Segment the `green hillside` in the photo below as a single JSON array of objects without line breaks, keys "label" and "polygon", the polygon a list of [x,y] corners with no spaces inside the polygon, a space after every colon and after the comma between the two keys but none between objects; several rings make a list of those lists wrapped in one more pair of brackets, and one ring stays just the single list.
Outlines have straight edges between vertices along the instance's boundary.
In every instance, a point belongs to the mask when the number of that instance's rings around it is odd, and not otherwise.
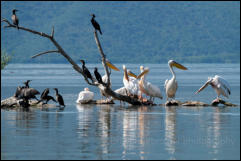
[{"label": "green hillside", "polygon": [[[20,20],[20,25],[25,27],[43,32],[50,33],[53,25],[55,28],[55,38],[68,54],[76,61],[83,59],[91,63],[99,62],[100,58],[93,34],[93,28],[90,21],[91,17],[90,14],[94,13],[101,27],[103,34],[100,38],[104,52],[111,61],[117,63],[165,63],[170,59],[187,63],[240,63],[240,2],[145,2],[60,2],[13,2],[1,1],[1,16],[10,20],[13,8],[20,10],[17,14]],[[55,54],[51,54],[32,59],[30,57],[38,53],[55,48],[48,40],[29,33],[11,28],[3,29],[3,25],[1,22],[1,48],[7,52],[13,54],[12,62],[17,63],[66,63],[66,61],[62,56]]]}]

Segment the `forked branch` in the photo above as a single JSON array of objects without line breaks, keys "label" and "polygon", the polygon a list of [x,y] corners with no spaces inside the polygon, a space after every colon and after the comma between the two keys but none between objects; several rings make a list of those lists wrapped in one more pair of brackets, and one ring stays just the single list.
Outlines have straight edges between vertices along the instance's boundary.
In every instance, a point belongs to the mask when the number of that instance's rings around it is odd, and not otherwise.
[{"label": "forked branch", "polygon": [[[48,38],[54,45],[57,49],[58,50],[52,50],[40,53],[36,55],[32,56],[32,58],[35,58],[42,55],[52,53],[56,53],[60,54],[65,57],[67,61],[71,64],[72,64],[73,69],[75,70],[83,76],[85,80],[89,85],[96,86],[102,90],[108,95],[118,100],[121,100],[129,103],[133,105],[141,105],[145,103],[140,102],[138,99],[127,96],[121,95],[114,92],[110,87],[110,73],[107,66],[106,61],[106,57],[103,51],[99,40],[96,31],[94,33],[95,40],[101,55],[102,59],[102,63],[104,67],[106,75],[107,75],[108,79],[107,85],[103,85],[97,82],[98,81],[93,82],[89,82],[88,78],[85,75],[82,70],[72,59],[63,49],[57,42],[54,38],[54,26],[52,29],[51,35],[45,34],[47,33],[39,32],[34,30],[19,26],[19,30],[23,30],[31,33],[39,35],[39,36]],[[2,18],[1,22],[5,22],[9,25],[8,26],[4,26],[4,28],[16,28],[17,30],[17,27],[9,22],[7,19],[3,18]]]}]

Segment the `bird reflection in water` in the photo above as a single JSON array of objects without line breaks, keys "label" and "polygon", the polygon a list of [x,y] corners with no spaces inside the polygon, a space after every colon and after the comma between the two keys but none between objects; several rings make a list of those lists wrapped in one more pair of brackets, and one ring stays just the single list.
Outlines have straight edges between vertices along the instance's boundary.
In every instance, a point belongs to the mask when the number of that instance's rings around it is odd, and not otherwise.
[{"label": "bird reflection in water", "polygon": [[174,154],[176,151],[176,140],[177,142],[176,137],[176,108],[175,106],[171,106],[166,108],[165,123],[165,148],[170,154]]}]

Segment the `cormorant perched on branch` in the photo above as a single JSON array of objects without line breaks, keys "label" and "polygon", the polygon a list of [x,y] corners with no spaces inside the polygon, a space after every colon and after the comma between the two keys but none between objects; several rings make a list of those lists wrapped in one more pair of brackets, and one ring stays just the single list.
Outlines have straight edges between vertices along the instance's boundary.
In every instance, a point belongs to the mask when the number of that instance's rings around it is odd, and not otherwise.
[{"label": "cormorant perched on branch", "polygon": [[100,26],[97,21],[95,21],[94,17],[95,19],[95,14],[91,14],[92,17],[91,22],[93,26],[96,30],[100,30],[99,31],[102,36],[102,33],[100,27]]},{"label": "cormorant perched on branch", "polygon": [[12,18],[13,23],[17,28],[18,29],[19,29],[19,25],[18,27],[19,22],[18,17],[17,17],[15,12],[19,10],[13,9],[12,11],[12,15],[11,20]]},{"label": "cormorant perched on branch", "polygon": [[97,67],[94,68],[94,73],[96,78],[98,82],[99,83],[103,84],[102,78],[98,71]]},{"label": "cormorant perched on branch", "polygon": [[93,83],[93,79],[91,74],[88,69],[87,69],[85,65],[85,61],[84,60],[80,60],[82,63],[82,69],[86,77],[92,80]]},{"label": "cormorant perched on branch", "polygon": [[53,89],[56,91],[56,99],[59,103],[60,107],[61,105],[65,107],[64,101],[62,96],[58,93],[58,89],[56,88]]},{"label": "cormorant perched on branch", "polygon": [[33,80],[27,80],[26,82],[22,82],[25,84],[25,88],[29,88],[29,82]]}]

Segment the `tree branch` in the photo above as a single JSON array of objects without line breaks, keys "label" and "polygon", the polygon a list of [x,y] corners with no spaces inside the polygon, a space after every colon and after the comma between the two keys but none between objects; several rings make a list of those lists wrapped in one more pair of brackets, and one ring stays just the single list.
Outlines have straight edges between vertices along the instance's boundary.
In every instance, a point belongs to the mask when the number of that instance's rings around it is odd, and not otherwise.
[{"label": "tree branch", "polygon": [[107,74],[107,86],[110,87],[110,73],[106,64],[106,57],[103,51],[99,40],[98,37],[96,30],[94,32],[95,40],[97,45],[102,58],[102,66],[103,64],[105,71],[106,76]]},{"label": "tree branch", "polygon": [[[40,36],[48,38],[54,45],[58,50],[54,50],[59,52],[56,53],[58,53],[65,57],[70,64],[72,64],[73,69],[75,69],[78,73],[82,74],[82,75],[87,83],[90,85],[97,86],[97,84],[89,82],[87,78],[84,74],[81,68],[73,61],[71,57],[68,56],[68,55],[57,42],[54,38],[54,28],[52,28],[52,35],[49,35],[42,32],[40,32],[30,29],[22,27],[19,26],[19,30],[23,30],[31,33],[36,34]],[[6,27],[11,27],[16,28],[16,26],[10,23],[7,19],[3,18],[2,18],[1,22],[5,22],[9,25]],[[38,56],[45,54],[51,53],[54,51],[49,52],[48,50],[48,52],[40,53],[40,55],[39,54],[32,57],[33,58],[37,57]]]},{"label": "tree branch", "polygon": [[31,57],[31,58],[35,58],[42,55],[50,53],[59,53],[59,51],[57,50],[50,50],[52,51],[48,51],[37,54]]}]

